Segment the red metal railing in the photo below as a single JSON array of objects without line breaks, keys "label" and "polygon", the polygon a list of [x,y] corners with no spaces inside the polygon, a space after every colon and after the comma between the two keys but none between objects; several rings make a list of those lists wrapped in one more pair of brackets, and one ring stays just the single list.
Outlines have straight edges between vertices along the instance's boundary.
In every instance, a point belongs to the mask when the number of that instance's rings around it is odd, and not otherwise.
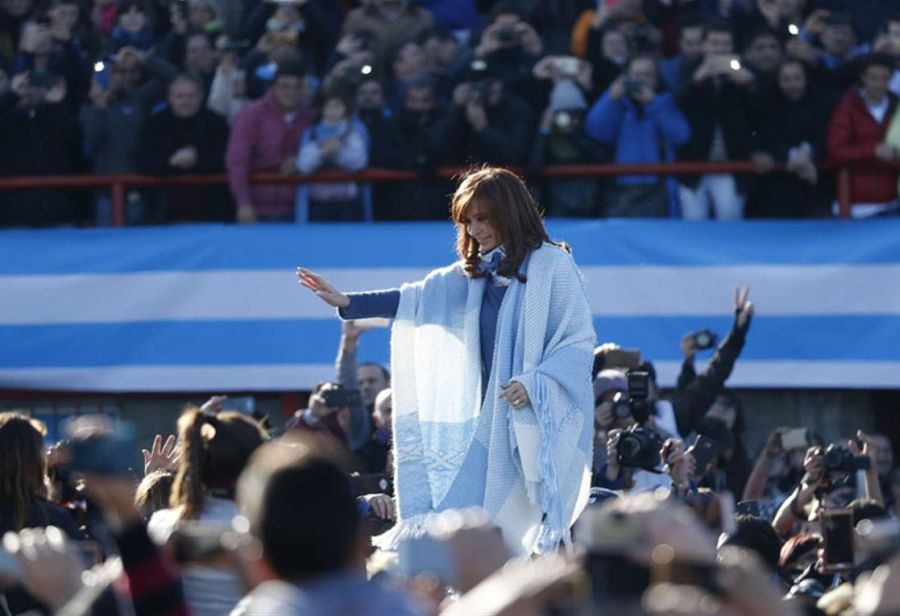
[{"label": "red metal railing", "polygon": [[[113,225],[124,226],[126,192],[128,188],[184,186],[223,185],[229,181],[226,174],[170,176],[146,176],[134,174],[113,175],[27,176],[0,178],[0,190],[47,188],[62,188],[79,189],[110,188],[113,205]],[[730,161],[726,162],[676,162],[661,164],[587,164],[550,166],[541,170],[541,178],[577,178],[631,175],[690,175],[723,173],[734,174],[757,174],[756,166],[750,161]],[[370,183],[410,181],[422,178],[417,172],[374,168],[357,173],[325,171],[310,175],[295,174],[287,175],[271,172],[252,174],[251,183],[280,184],[301,184],[351,180]],[[850,218],[850,192],[849,171],[846,167],[832,168],[836,176],[837,194],[841,218]],[[461,167],[440,167],[435,177],[450,179],[463,171]],[[773,166],[772,173],[785,173],[784,165]],[[900,169],[900,164],[878,165],[892,169]]]}]

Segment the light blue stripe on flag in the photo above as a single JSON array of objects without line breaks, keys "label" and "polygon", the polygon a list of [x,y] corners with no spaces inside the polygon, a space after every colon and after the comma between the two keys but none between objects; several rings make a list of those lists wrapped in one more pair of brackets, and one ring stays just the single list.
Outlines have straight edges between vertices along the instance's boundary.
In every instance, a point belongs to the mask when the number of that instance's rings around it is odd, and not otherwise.
[{"label": "light blue stripe on flag", "polygon": [[[295,283],[293,268],[300,264],[323,271],[344,290],[390,287],[453,261],[454,230],[449,223],[420,224],[219,226],[209,225],[150,228],[0,232],[0,387],[125,391],[296,389],[333,377],[333,362],[341,330],[333,311]],[[662,384],[672,384],[680,362],[679,339],[686,332],[709,326],[724,337],[731,325],[733,286],[749,281],[758,310],[745,349],[730,383],[737,386],[900,387],[900,220],[845,223],[829,222],[691,223],[672,221],[550,221],[550,235],[569,241],[584,273],[599,339],[639,349],[658,364]],[[365,333],[359,355],[361,360],[387,361],[388,331]]]}]

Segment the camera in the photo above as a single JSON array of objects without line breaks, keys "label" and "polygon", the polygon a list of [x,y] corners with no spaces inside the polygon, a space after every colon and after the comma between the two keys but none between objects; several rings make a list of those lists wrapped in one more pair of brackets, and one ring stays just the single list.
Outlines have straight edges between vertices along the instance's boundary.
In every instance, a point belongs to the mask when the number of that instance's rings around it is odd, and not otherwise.
[{"label": "camera", "polygon": [[870,466],[869,458],[863,456],[857,457],[846,447],[832,444],[828,446],[823,455],[823,460],[826,475],[850,473],[860,470],[868,470]]},{"label": "camera", "polygon": [[628,96],[633,97],[637,95],[641,91],[644,86],[644,82],[642,80],[627,78],[624,83],[625,91]]},{"label": "camera", "polygon": [[615,406],[614,411],[616,417],[621,419],[631,415],[637,424],[621,435],[618,445],[618,461],[621,466],[655,470],[659,464],[660,452],[664,442],[657,432],[644,424],[650,417],[651,403],[648,399],[649,393],[649,373],[644,371],[631,371],[627,374],[628,382],[627,401],[622,393],[617,394],[613,401]]},{"label": "camera", "polygon": [[706,350],[715,347],[718,341],[717,335],[709,329],[703,329],[690,334],[696,348],[699,350]]},{"label": "camera", "polygon": [[643,424],[637,424],[620,436],[617,449],[619,466],[625,467],[640,468],[646,470],[656,470],[660,461],[660,452],[663,446],[663,440],[655,430]]},{"label": "camera", "polygon": [[507,27],[497,31],[496,35],[498,42],[508,45],[520,43],[520,34],[514,27]]}]

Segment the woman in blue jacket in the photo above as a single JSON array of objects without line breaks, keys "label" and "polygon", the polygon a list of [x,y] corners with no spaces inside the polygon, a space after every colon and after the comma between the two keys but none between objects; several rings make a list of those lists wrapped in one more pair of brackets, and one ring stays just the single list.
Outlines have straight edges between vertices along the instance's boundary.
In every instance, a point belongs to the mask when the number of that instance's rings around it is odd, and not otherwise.
[{"label": "woman in blue jacket", "polygon": [[[630,61],[625,73],[616,79],[589,111],[585,124],[586,133],[595,140],[613,145],[615,151],[614,160],[620,164],[668,162],[673,159],[674,147],[689,141],[690,127],[669,92],[657,92],[660,82],[656,60],[647,56],[637,56]],[[604,214],[608,217],[664,217],[670,215],[670,207],[674,206],[676,193],[672,182],[664,177],[644,175],[640,176],[620,176],[609,182],[604,195]]]}]

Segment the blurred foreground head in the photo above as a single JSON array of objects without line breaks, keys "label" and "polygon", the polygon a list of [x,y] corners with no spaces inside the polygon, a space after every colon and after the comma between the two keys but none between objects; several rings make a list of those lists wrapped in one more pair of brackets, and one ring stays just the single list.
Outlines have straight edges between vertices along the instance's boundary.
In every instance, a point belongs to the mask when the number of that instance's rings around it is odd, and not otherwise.
[{"label": "blurred foreground head", "polygon": [[263,559],[280,580],[299,580],[363,565],[364,544],[359,512],[348,475],[343,471],[340,459],[325,443],[310,435],[292,433],[289,437],[265,445],[255,452],[238,483],[237,498],[239,507],[249,521],[250,533],[261,543]]}]

